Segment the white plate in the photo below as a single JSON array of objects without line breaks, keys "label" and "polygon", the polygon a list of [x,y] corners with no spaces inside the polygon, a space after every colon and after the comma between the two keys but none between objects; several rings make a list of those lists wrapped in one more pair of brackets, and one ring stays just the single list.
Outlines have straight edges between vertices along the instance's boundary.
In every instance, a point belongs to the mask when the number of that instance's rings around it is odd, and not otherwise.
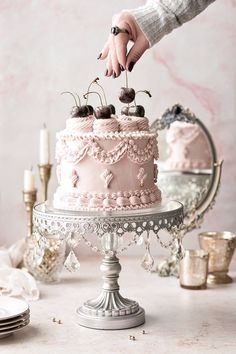
[{"label": "white plate", "polygon": [[20,320],[14,322],[10,324],[8,324],[0,325],[0,334],[1,332],[1,331],[13,328],[20,325],[25,324],[30,318],[29,314],[28,316]]},{"label": "white plate", "polygon": [[29,307],[27,303],[25,301],[14,298],[4,296],[0,296],[0,320],[3,320],[18,316],[27,311]]},{"label": "white plate", "polygon": [[28,321],[23,324],[24,325],[17,326],[8,330],[2,331],[0,331],[0,339],[5,337],[10,334],[20,330],[27,326],[30,322],[30,320],[28,320]]},{"label": "white plate", "polygon": [[29,308],[28,310],[21,314],[22,315],[17,316],[7,319],[1,320],[0,318],[0,326],[1,326],[5,325],[10,324],[23,319],[29,315],[30,313]]}]

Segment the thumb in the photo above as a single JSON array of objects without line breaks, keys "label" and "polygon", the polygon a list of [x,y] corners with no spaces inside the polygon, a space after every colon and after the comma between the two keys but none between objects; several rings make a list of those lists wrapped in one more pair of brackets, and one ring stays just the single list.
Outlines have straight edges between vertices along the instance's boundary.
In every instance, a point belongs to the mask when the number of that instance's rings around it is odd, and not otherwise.
[{"label": "thumb", "polygon": [[132,71],[133,67],[135,64],[149,47],[148,42],[142,39],[144,38],[137,38],[137,39],[132,47],[129,52],[127,56],[126,64],[126,68],[128,71]]}]

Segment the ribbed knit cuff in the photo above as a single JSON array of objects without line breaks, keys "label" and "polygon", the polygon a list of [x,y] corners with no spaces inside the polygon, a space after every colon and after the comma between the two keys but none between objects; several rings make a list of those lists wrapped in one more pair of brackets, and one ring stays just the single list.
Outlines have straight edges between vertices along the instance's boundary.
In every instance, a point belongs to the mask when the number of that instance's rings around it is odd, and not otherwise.
[{"label": "ribbed knit cuff", "polygon": [[140,7],[136,9],[128,10],[134,17],[138,25],[146,37],[149,43],[150,47],[157,43],[163,36],[169,33],[174,29],[180,26],[184,23],[190,20],[201,12],[215,0],[148,0],[146,5]]},{"label": "ribbed knit cuff", "polygon": [[177,21],[173,13],[167,13],[163,7],[159,5],[156,1],[148,1],[147,4],[136,9],[127,10],[133,15],[138,25],[146,37],[149,43],[150,47],[159,42],[164,35],[172,31],[172,30],[180,25]]}]

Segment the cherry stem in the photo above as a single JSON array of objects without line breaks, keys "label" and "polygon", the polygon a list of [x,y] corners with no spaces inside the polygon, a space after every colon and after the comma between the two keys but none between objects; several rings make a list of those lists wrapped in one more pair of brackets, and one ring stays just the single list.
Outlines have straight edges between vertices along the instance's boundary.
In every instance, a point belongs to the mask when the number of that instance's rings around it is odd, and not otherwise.
[{"label": "cherry stem", "polygon": [[136,96],[137,94],[142,92],[146,94],[151,98],[152,96],[150,92],[151,91],[144,90],[140,90],[136,92]]},{"label": "cherry stem", "polygon": [[73,93],[66,91],[67,92],[62,92],[61,95],[64,94],[68,94],[72,95],[72,96],[74,99],[76,105],[78,108],[78,104],[75,96]]},{"label": "cherry stem", "polygon": [[[97,81],[97,80],[93,82],[98,85],[101,89],[102,90],[104,99],[105,105],[107,105],[107,101],[104,89],[103,88]],[[99,79],[98,77],[97,79]]]},{"label": "cherry stem", "polygon": [[77,99],[78,97],[79,105],[81,108],[81,100],[78,94],[76,92]]},{"label": "cherry stem", "polygon": [[[98,76],[97,78],[96,78],[90,83],[88,87],[87,92],[90,92],[90,89],[93,84],[97,82],[97,80],[99,80]],[[86,106],[88,102],[88,96],[86,100]]]},{"label": "cherry stem", "polygon": [[127,70],[125,70],[126,80],[126,88],[128,88],[128,75]]},{"label": "cherry stem", "polygon": [[[135,97],[136,97],[138,93],[144,93],[147,94],[151,99],[152,96],[150,92],[146,90],[139,90],[138,92],[137,90]],[[135,106],[137,106],[136,101],[134,98],[134,102]]]},{"label": "cherry stem", "polygon": [[86,93],[82,96],[86,99],[88,96],[88,95],[94,93],[98,95],[100,100],[101,106],[103,106],[103,102],[102,101],[101,96],[98,92],[94,91],[91,91]]}]

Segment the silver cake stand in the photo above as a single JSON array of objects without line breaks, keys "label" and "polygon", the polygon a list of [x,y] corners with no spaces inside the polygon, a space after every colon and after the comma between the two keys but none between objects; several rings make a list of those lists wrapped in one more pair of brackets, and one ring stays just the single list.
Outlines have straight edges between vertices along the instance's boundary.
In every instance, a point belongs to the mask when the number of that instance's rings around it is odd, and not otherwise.
[{"label": "silver cake stand", "polygon": [[[119,291],[118,279],[121,268],[117,255],[123,251],[132,244],[138,243],[140,239],[147,235],[145,245],[149,239],[149,234],[154,234],[161,245],[167,248],[172,246],[178,239],[178,229],[181,225],[183,221],[183,207],[181,203],[176,201],[165,201],[155,205],[151,208],[135,210],[117,211],[71,212],[58,210],[44,203],[34,207],[33,217],[34,229],[41,234],[57,234],[62,240],[66,238],[70,247],[81,239],[96,252],[100,252],[103,256],[102,264],[100,268],[103,274],[104,281],[101,294],[96,298],[85,302],[83,306],[79,307],[76,311],[78,315],[78,323],[83,326],[96,329],[124,329],[139,326],[145,322],[145,313],[143,308],[139,306],[138,302],[123,297]],[[165,242],[161,241],[158,232],[164,229],[170,233],[170,238]],[[95,238],[99,241],[101,248],[93,245]],[[93,242],[89,241],[90,236]],[[123,244],[128,241],[126,246]],[[178,253],[178,244],[176,250]]]}]

